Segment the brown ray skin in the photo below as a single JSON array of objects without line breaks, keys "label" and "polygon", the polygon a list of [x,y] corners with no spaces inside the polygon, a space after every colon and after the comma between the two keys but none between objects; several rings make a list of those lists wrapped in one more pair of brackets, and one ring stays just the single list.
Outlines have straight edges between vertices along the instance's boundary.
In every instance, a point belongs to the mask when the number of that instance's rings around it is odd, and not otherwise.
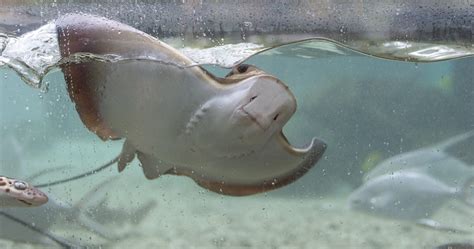
[{"label": "brown ray skin", "polygon": [[298,179],[306,173],[311,167],[306,168],[302,167],[295,171],[294,173],[282,178],[276,178],[279,180],[274,184],[272,184],[271,181],[261,183],[253,184],[248,184],[244,185],[242,184],[228,183],[216,181],[208,180],[193,173],[191,170],[183,168],[179,169],[175,169],[177,171],[166,173],[181,176],[185,176],[189,177],[195,181],[198,185],[211,191],[221,194],[232,196],[244,196],[256,194],[265,192],[285,186],[293,182]]},{"label": "brown ray skin", "polygon": [[[89,15],[70,14],[57,19],[56,23],[60,53],[62,58],[66,58],[78,53],[88,53],[98,55],[118,55],[131,58],[137,58],[150,55],[156,55],[158,50],[160,56],[169,60],[179,60],[183,58],[176,54],[172,51],[168,51],[153,38],[144,33],[124,24],[103,18]],[[77,63],[65,63],[60,66],[63,72],[67,85],[68,92],[75,105],[81,119],[88,129],[95,133],[103,140],[114,139],[118,139],[118,136],[102,118],[98,109],[98,103],[101,99],[95,88],[98,86],[91,85],[95,81],[106,78],[105,62],[91,61]]]},{"label": "brown ray skin", "polygon": [[[198,174],[189,169],[181,168],[176,167],[165,174],[184,176],[186,176],[191,178],[200,186],[214,192],[221,194],[233,196],[245,196],[270,191],[287,185],[295,181],[304,175],[320,160],[328,145],[316,139],[313,146],[306,156],[308,160],[303,160],[302,165],[293,171],[279,177],[274,177],[275,181],[272,178],[267,181],[250,184],[224,183],[225,182],[206,179]],[[283,146],[291,153],[296,153],[287,142]],[[282,137],[286,142],[286,139],[283,135]]]},{"label": "brown ray skin", "polygon": [[[56,22],[60,52],[62,58],[66,58],[78,53],[87,53],[99,55],[118,55],[130,58],[138,58],[142,56],[154,55],[158,55],[171,61],[184,61],[183,57],[170,50],[163,47],[157,40],[142,32],[124,24],[96,16],[75,14],[70,14],[59,18]],[[77,110],[82,121],[89,130],[95,133],[103,140],[116,139],[120,138],[113,130],[103,119],[98,108],[98,104],[100,97],[96,90],[96,86],[92,85],[95,79],[105,79],[105,75],[104,62],[93,61],[64,63],[60,66],[63,72],[70,98],[75,104]],[[195,67],[200,69],[207,78],[223,85],[232,84],[239,82],[245,77],[236,77],[220,78],[213,75],[200,67]]]},{"label": "brown ray skin", "polygon": [[[104,121],[100,115],[97,104],[99,100],[93,86],[88,83],[94,81],[90,78],[99,76],[101,71],[97,69],[101,67],[98,62],[87,62],[85,63],[65,63],[60,66],[63,72],[70,98],[75,103],[75,107],[82,121],[88,129],[96,134],[103,140],[114,139],[119,137],[109,127]],[[102,33],[107,31],[97,32],[90,32],[94,29],[83,29],[86,24],[65,18],[57,21],[57,29],[60,52],[62,58],[66,58],[75,53],[80,52],[85,52],[103,54],[104,40],[99,39],[102,34],[113,38],[112,34]]]}]

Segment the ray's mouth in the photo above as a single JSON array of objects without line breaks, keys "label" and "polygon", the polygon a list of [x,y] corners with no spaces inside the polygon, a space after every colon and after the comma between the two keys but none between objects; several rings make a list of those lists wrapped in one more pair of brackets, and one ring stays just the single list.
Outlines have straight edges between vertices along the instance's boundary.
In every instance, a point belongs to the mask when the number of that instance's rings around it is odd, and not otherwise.
[{"label": "ray's mouth", "polygon": [[244,106],[240,106],[242,107],[238,108],[238,111],[242,113],[243,114],[242,116],[246,117],[252,121],[259,127],[263,130],[265,131],[265,129],[259,122],[256,117],[255,117],[249,113],[244,109]]},{"label": "ray's mouth", "polygon": [[29,206],[32,206],[33,204],[21,199],[19,199],[17,200]]}]

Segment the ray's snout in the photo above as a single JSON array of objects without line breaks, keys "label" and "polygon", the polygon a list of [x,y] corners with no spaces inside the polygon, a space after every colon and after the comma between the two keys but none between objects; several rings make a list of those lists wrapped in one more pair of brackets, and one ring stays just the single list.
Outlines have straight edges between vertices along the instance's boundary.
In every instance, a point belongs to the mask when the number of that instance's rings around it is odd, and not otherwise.
[{"label": "ray's snout", "polygon": [[48,198],[47,195],[40,190],[32,186],[25,182],[18,180],[16,180],[13,184],[14,191],[17,192],[17,200],[27,205],[28,206],[40,206],[48,202]]},{"label": "ray's snout", "polygon": [[296,101],[294,97],[287,87],[280,82],[276,78],[269,76],[257,77],[257,82],[249,89],[248,102],[241,107],[243,111],[264,130],[267,130],[272,124],[276,122],[282,125],[287,122],[296,109]]},{"label": "ray's snout", "polygon": [[39,190],[35,188],[34,188],[30,190],[31,196],[29,199],[29,204],[30,202],[32,206],[39,206],[44,204],[48,202],[48,198],[46,194]]}]

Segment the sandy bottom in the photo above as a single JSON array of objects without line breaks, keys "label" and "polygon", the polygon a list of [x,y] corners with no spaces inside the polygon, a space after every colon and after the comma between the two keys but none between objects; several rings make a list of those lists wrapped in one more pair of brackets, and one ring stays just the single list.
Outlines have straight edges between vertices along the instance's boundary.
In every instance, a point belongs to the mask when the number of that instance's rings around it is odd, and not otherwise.
[{"label": "sandy bottom", "polygon": [[[307,198],[285,197],[277,193],[272,193],[246,197],[233,197],[221,196],[204,190],[195,185],[193,181],[183,177],[166,176],[153,181],[146,180],[137,165],[132,165],[119,175],[119,179],[102,187],[109,199],[109,207],[127,210],[131,213],[148,200],[155,200],[157,204],[138,225],[131,222],[119,222],[122,217],[111,217],[104,225],[116,238],[109,240],[104,239],[78,225],[82,221],[78,219],[51,227],[50,232],[92,247],[113,248],[279,248],[285,249],[300,248],[375,248],[429,248],[449,242],[461,242],[471,239],[472,234],[460,234],[429,230],[409,223],[377,218],[347,210],[344,196]],[[120,151],[120,142],[105,145],[77,143],[64,143],[32,158],[27,158],[27,165],[69,165],[71,169],[41,179],[54,179],[84,171],[110,159]],[[72,204],[78,201],[91,189],[111,176],[118,175],[115,168],[86,179],[46,189],[50,193],[61,197]],[[446,224],[474,232],[474,212],[462,213],[447,207],[437,213],[435,219]],[[57,245],[43,245],[14,242],[2,237],[0,241],[0,248],[53,248]]]}]

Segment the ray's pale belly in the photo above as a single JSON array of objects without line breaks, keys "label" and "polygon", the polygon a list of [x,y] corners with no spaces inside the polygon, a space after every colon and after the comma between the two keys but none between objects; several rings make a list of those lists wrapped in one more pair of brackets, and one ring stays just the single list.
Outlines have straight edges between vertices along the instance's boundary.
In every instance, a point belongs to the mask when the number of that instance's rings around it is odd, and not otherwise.
[{"label": "ray's pale belly", "polygon": [[104,82],[103,93],[103,99],[100,104],[100,110],[106,121],[114,131],[132,142],[142,152],[152,154],[164,161],[179,162],[183,160],[183,153],[189,152],[189,144],[183,136],[189,119],[192,115],[214,92],[208,90],[195,75],[186,70],[171,66],[162,66],[155,63],[134,62],[115,65],[111,65],[110,72]]}]

